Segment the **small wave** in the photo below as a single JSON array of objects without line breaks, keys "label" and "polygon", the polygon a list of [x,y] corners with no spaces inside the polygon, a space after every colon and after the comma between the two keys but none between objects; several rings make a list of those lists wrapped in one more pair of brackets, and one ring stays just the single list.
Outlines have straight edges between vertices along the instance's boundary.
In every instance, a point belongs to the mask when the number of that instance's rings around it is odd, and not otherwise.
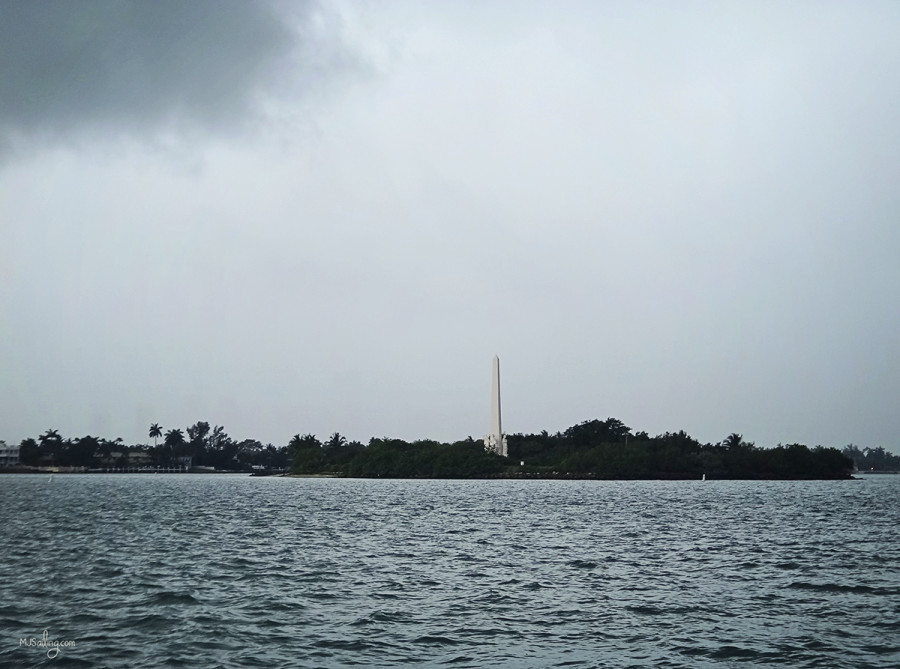
[{"label": "small wave", "polygon": [[598,563],[591,561],[576,559],[568,562],[567,565],[578,569],[593,569],[597,567]]},{"label": "small wave", "polygon": [[803,649],[810,651],[819,651],[819,652],[836,650],[836,646],[819,639],[808,639],[802,643]]},{"label": "small wave", "polygon": [[898,589],[892,588],[881,588],[864,585],[846,585],[830,583],[821,584],[796,581],[791,583],[788,587],[795,589],[823,592],[886,595],[894,595],[899,593]]},{"label": "small wave", "polygon": [[751,649],[732,645],[725,645],[708,654],[709,657],[716,659],[722,659],[743,658],[748,659],[760,657],[760,653]]},{"label": "small wave", "polygon": [[676,645],[672,647],[681,654],[689,656],[696,656],[707,655],[707,649],[697,646],[688,646]]},{"label": "small wave", "polygon": [[130,616],[123,620],[128,629],[143,632],[156,631],[170,627],[175,623],[171,617],[155,613],[145,614],[146,615]]},{"label": "small wave", "polygon": [[413,643],[435,645],[457,645],[463,642],[444,636],[438,635],[423,635],[413,640]]},{"label": "small wave", "polygon": [[[89,625],[95,623],[101,622],[105,619],[97,614],[85,611],[81,611],[72,615],[72,625]],[[0,618],[0,626],[4,621]]]},{"label": "small wave", "polygon": [[868,644],[860,647],[862,651],[879,655],[891,655],[900,652],[900,648],[896,646],[891,646],[879,644]]},{"label": "small wave", "polygon": [[475,658],[468,656],[463,655],[459,655],[440,663],[443,664],[454,664],[470,662],[475,662]]},{"label": "small wave", "polygon": [[644,604],[642,605],[626,605],[625,609],[638,614],[647,615],[682,615],[705,610],[697,606],[686,606],[660,607]]},{"label": "small wave", "polygon": [[354,626],[364,626],[379,623],[397,623],[408,622],[410,619],[409,615],[401,611],[394,612],[382,611],[376,611],[366,616],[358,619],[351,624]]},{"label": "small wave", "polygon": [[[401,599],[400,595],[396,593],[386,592],[377,592],[372,594],[373,598],[382,599],[394,600]],[[335,597],[333,594],[331,597]]]},{"label": "small wave", "polygon": [[500,604],[513,604],[518,602],[518,599],[507,594],[502,593],[492,589],[472,601],[480,607],[489,606]]},{"label": "small wave", "polygon": [[464,574],[466,578],[487,578],[490,576],[484,572],[478,571],[469,571]]},{"label": "small wave", "polygon": [[[319,600],[331,600],[339,598],[335,593],[327,591],[318,591],[316,592],[311,592],[307,593],[307,596],[312,599]],[[377,597],[382,596],[378,592],[373,594]]]},{"label": "small wave", "polygon": [[301,573],[296,576],[296,580],[303,582],[318,582],[324,580],[328,580],[332,581],[341,579],[341,575],[333,570],[312,570],[310,571]]},{"label": "small wave", "polygon": [[196,605],[200,603],[199,600],[189,593],[183,593],[168,591],[155,593],[150,596],[150,603],[162,605]]},{"label": "small wave", "polygon": [[[479,639],[492,639],[502,637],[520,637],[521,633],[513,629],[496,627],[462,627],[449,630],[450,633],[466,638],[467,642],[471,645],[481,645],[483,642]],[[508,618],[498,614],[497,620],[501,622],[520,623],[517,619]]]},{"label": "small wave", "polygon": [[389,645],[374,641],[370,641],[361,639],[346,640],[340,639],[324,639],[311,644],[317,648],[351,651],[363,651],[370,650]]}]

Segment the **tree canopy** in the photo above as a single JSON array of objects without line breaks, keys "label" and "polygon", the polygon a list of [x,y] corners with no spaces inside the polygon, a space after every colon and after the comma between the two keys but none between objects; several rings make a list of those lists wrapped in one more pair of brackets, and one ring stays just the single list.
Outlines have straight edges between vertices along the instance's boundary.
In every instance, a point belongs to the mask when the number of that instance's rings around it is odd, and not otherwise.
[{"label": "tree canopy", "polygon": [[292,471],[297,474],[360,477],[474,478],[479,477],[560,477],[613,479],[724,478],[843,478],[849,476],[855,464],[861,470],[900,470],[900,459],[880,447],[861,449],[850,444],[843,452],[833,448],[812,447],[797,443],[767,448],[758,447],[735,431],[725,436],[721,442],[703,444],[682,430],[651,436],[645,431],[635,431],[616,418],[586,420],[557,433],[507,434],[509,458],[485,451],[482,441],[469,438],[447,444],[430,440],[407,441],[388,437],[371,438],[367,444],[349,439],[336,430],[324,442],[311,433],[297,433],[282,447],[249,439],[234,441],[221,426],[199,421],[183,429],[173,427],[164,433],[158,423],[151,424],[149,434],[155,445],[124,446],[121,439],[109,440],[89,435],[78,438],[63,438],[57,429],[49,429],[37,438],[22,440],[19,460],[29,466],[118,467],[140,462],[145,466],[164,467],[190,461],[193,466],[232,471]]}]

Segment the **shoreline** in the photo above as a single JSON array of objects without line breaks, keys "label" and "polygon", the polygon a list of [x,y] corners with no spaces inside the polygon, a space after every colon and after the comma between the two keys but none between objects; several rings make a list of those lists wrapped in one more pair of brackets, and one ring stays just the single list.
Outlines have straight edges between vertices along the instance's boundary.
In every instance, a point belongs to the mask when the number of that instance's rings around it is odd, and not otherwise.
[{"label": "shoreline", "polygon": [[868,475],[899,475],[898,471],[865,471],[833,476],[806,476],[802,475],[782,476],[748,475],[744,476],[707,474],[703,476],[692,473],[662,473],[637,476],[613,476],[596,473],[541,472],[506,472],[481,476],[352,476],[337,472],[302,474],[276,471],[254,472],[235,470],[214,470],[143,469],[110,471],[106,470],[80,470],[76,468],[53,467],[39,468],[20,467],[12,468],[0,468],[0,474],[56,475],[131,474],[147,474],[242,475],[250,477],[270,477],[304,479],[333,479],[340,478],[366,480],[585,480],[608,481],[741,481],[804,481],[861,480]]}]

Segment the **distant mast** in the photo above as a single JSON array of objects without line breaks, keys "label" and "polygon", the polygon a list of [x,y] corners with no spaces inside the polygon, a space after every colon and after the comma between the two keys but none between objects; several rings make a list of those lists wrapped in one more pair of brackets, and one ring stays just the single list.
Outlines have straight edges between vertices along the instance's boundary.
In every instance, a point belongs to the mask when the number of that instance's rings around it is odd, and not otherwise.
[{"label": "distant mast", "polygon": [[484,439],[485,449],[499,454],[505,457],[508,456],[507,440],[502,431],[501,412],[500,389],[499,357],[495,355],[493,360],[492,371],[491,404],[490,432]]}]

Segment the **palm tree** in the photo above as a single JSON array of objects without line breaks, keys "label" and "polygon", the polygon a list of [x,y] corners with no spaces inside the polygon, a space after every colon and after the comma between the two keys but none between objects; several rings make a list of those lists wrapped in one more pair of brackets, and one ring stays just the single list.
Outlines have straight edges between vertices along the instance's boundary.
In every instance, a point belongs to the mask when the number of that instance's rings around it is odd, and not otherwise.
[{"label": "palm tree", "polygon": [[153,423],[150,427],[149,436],[154,439],[154,447],[156,447],[158,438],[162,436],[162,429],[158,423]]},{"label": "palm tree", "polygon": [[61,438],[57,429],[49,429],[39,437],[39,441],[43,444],[48,443],[56,443],[61,441]]},{"label": "palm tree", "polygon": [[183,451],[185,442],[184,434],[181,429],[172,429],[166,432],[164,440],[164,452],[161,459],[168,465],[172,463],[173,459],[184,455]]},{"label": "palm tree", "polygon": [[40,435],[39,440],[41,447],[42,455],[49,454],[51,465],[55,465],[57,457],[61,455],[63,450],[63,441],[57,429],[48,429],[44,434]]},{"label": "palm tree", "polygon": [[182,445],[185,443],[183,431],[179,429],[172,429],[167,432],[165,436],[165,446],[176,447]]},{"label": "palm tree", "polygon": [[730,450],[739,448],[744,445],[743,436],[737,433],[732,433],[723,440],[722,445],[726,447]]},{"label": "palm tree", "polygon": [[306,434],[301,437],[301,434],[297,434],[289,441],[288,445],[289,449],[295,450],[310,449],[318,449],[322,447],[322,445],[316,437],[312,434]]},{"label": "palm tree", "polygon": [[224,432],[224,427],[216,425],[208,439],[208,444],[210,451],[219,450],[228,439],[228,435]]}]

